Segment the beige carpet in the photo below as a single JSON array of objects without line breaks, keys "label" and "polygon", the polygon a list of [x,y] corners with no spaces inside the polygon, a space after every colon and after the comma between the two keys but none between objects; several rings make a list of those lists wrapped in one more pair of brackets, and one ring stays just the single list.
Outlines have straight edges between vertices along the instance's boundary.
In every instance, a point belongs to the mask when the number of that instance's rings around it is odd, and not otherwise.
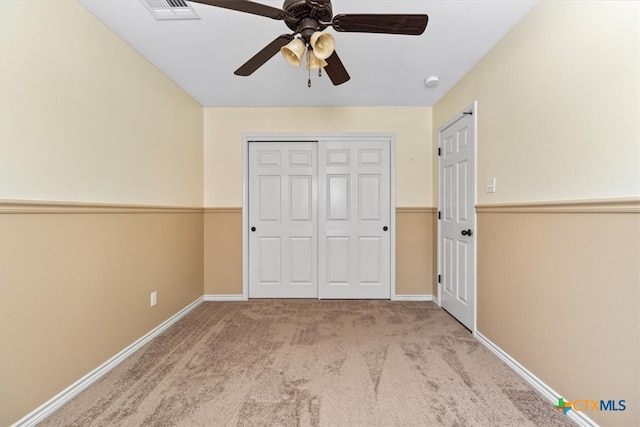
[{"label": "beige carpet", "polygon": [[477,341],[449,315],[429,302],[280,300],[253,300],[249,302],[203,303],[165,333],[147,345],[41,424],[45,426],[436,426],[551,426],[572,425],[569,420]]}]

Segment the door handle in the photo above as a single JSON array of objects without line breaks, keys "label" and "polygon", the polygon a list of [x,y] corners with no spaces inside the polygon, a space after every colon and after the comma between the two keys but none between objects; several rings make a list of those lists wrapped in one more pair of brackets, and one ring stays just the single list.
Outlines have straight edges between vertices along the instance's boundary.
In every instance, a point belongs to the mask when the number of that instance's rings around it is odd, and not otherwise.
[{"label": "door handle", "polygon": [[256,231],[256,227],[251,227],[251,231],[254,232]]},{"label": "door handle", "polygon": [[464,236],[472,236],[472,234],[473,234],[471,229],[467,229],[469,230],[462,230],[461,234]]},{"label": "door handle", "polygon": [[383,231],[388,231],[388,227],[386,226],[384,226],[383,229]]}]

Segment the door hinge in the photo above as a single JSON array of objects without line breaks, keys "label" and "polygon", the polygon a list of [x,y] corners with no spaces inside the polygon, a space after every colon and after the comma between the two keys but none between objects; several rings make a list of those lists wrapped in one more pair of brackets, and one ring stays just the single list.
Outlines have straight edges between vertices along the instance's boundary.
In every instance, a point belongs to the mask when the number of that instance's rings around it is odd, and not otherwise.
[{"label": "door hinge", "polygon": [[439,273],[438,278],[438,283],[442,283],[441,282],[442,277]]},{"label": "door hinge", "polygon": [[438,151],[438,156],[441,156],[441,149],[439,146]]},{"label": "door hinge", "polygon": [[442,214],[441,216],[441,211],[438,211],[438,220],[441,220]]}]

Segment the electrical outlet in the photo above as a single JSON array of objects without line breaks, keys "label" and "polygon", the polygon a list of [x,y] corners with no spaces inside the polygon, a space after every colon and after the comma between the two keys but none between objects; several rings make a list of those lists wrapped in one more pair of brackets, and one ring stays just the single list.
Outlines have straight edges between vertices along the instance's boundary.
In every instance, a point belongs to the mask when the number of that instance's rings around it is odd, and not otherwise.
[{"label": "electrical outlet", "polygon": [[157,303],[157,292],[155,291],[151,293],[150,298],[150,306],[152,307],[156,305]]}]

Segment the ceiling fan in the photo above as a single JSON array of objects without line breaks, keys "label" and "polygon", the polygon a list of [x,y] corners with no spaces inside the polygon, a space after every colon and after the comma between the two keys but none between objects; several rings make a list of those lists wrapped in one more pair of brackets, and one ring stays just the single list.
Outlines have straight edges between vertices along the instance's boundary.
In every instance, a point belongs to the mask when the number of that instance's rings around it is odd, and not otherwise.
[{"label": "ceiling fan", "polygon": [[237,76],[249,76],[280,51],[291,64],[299,66],[306,55],[307,63],[307,70],[318,69],[320,73],[323,67],[334,85],[339,85],[348,81],[350,77],[338,55],[335,51],[335,42],[331,34],[321,32],[330,26],[337,32],[379,33],[409,35],[420,35],[425,31],[428,21],[427,14],[342,14],[333,16],[331,0],[285,0],[282,9],[247,0],[188,0],[193,2],[209,5],[284,21],[293,33],[280,35],[234,72]]}]

